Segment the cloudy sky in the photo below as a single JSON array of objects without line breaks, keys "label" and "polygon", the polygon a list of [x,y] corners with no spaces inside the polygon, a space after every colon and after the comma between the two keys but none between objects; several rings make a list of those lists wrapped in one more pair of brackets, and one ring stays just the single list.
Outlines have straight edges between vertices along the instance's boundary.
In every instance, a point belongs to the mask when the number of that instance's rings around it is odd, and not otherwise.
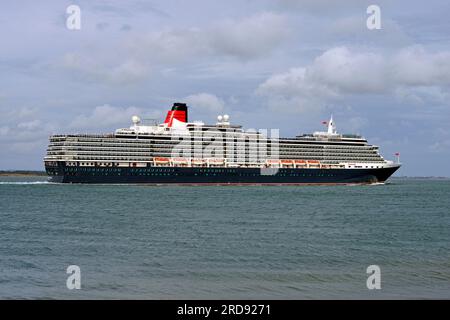
[{"label": "cloudy sky", "polygon": [[[232,122],[241,124],[248,128],[279,128],[283,137],[322,129],[321,121],[333,114],[339,132],[363,134],[370,142],[379,146],[384,157],[392,160],[394,152],[400,152],[404,165],[398,175],[450,176],[450,18],[450,2],[444,1],[325,0],[169,1],[118,0],[24,1],[19,0],[1,4],[0,17],[0,169],[41,169],[48,136],[54,133],[109,132],[120,127],[129,127],[131,115],[162,119],[173,102],[184,101],[190,105],[190,119],[213,123],[218,114],[229,114]],[[381,30],[369,30],[366,25],[367,6],[376,3],[381,9]],[[66,8],[73,3],[81,8],[81,30],[68,30]]]}]

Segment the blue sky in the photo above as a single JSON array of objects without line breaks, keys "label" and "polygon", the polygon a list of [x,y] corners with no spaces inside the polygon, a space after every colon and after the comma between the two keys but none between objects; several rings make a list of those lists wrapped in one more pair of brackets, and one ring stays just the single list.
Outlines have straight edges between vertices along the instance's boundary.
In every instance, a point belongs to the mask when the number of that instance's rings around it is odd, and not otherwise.
[{"label": "blue sky", "polygon": [[[413,3],[409,1],[320,0],[226,1],[91,1],[19,1],[2,3],[0,13],[0,151],[0,169],[41,169],[49,134],[55,133],[108,132],[120,127],[129,127],[131,115],[161,119],[174,101],[186,101],[190,106],[190,119],[214,123],[218,114],[229,114],[232,122],[241,124],[248,128],[279,128],[282,136],[292,136],[321,129],[321,122],[333,114],[338,130],[343,133],[361,133],[372,143],[378,145],[385,158],[392,159],[395,152],[400,152],[403,166],[398,174],[420,176],[450,176],[449,158],[450,154],[450,19],[450,4],[446,1],[430,1]],[[381,30],[369,30],[366,26],[368,4],[378,4],[381,9]],[[81,8],[81,30],[66,29],[67,8],[72,3]]]}]

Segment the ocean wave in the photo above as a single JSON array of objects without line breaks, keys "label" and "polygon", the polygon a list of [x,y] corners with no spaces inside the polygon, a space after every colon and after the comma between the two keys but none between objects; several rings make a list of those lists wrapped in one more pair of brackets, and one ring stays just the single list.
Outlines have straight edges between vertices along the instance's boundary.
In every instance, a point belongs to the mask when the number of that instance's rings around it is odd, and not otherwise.
[{"label": "ocean wave", "polygon": [[376,186],[389,184],[385,182],[375,182],[373,183],[368,184],[371,186]]},{"label": "ocean wave", "polygon": [[15,181],[0,181],[0,185],[32,185],[49,184],[54,184],[48,181],[19,181],[21,182]]}]

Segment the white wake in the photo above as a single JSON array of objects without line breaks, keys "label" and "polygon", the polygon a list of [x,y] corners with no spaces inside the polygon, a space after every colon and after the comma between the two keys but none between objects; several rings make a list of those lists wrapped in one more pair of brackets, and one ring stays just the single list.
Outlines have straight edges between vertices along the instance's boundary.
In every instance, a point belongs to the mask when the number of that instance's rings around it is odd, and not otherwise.
[{"label": "white wake", "polygon": [[51,184],[51,182],[47,181],[0,181],[0,185],[36,185],[47,184]]}]

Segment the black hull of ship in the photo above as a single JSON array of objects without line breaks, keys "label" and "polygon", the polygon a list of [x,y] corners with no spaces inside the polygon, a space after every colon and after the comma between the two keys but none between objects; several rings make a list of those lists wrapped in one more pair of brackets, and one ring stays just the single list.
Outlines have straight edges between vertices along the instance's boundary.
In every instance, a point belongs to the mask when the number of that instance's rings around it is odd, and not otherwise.
[{"label": "black hull of ship", "polygon": [[68,167],[61,164],[59,167],[47,167],[46,170],[51,182],[64,183],[107,184],[181,184],[202,185],[213,184],[217,185],[224,184],[249,184],[300,185],[305,184],[310,185],[319,184],[362,184],[381,183],[386,181],[400,166],[395,166],[383,168],[351,169],[322,169],[282,168],[277,170],[273,169],[247,168],[179,167],[146,167],[142,168],[114,167]]}]

